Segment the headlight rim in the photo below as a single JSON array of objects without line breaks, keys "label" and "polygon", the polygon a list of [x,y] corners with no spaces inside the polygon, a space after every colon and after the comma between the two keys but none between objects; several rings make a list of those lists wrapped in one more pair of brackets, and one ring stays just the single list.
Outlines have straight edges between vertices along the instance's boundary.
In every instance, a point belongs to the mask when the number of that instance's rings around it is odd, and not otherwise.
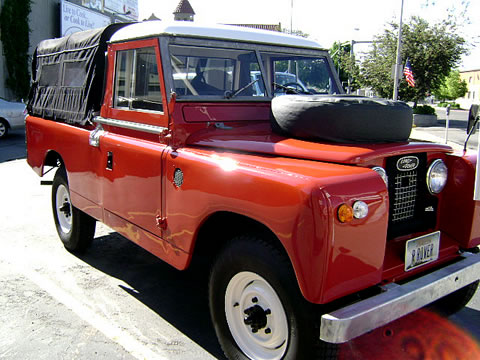
[{"label": "headlight rim", "polygon": [[[379,166],[375,166],[371,168],[373,170],[381,177],[385,184],[388,189],[388,175],[386,171],[383,167]],[[381,175],[383,174],[384,176]]]}]

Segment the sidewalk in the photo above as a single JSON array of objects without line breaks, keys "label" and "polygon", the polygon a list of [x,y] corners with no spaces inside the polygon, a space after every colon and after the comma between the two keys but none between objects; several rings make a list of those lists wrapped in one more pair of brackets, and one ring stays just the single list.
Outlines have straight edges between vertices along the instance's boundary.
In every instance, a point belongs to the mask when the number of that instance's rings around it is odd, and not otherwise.
[{"label": "sidewalk", "polygon": [[[418,128],[414,127],[411,132],[410,139],[412,140],[416,140],[436,143],[445,144],[445,138],[439,136],[432,133],[428,132],[427,128]],[[464,146],[462,143],[449,140],[446,144],[450,146],[455,150],[463,151]],[[469,141],[468,150],[473,150],[476,148],[470,144],[472,139]],[[449,133],[453,130],[450,128]],[[472,138],[475,136],[473,134]]]},{"label": "sidewalk", "polygon": [[[437,115],[437,122],[434,126],[422,127],[421,126],[413,127],[410,137],[411,139],[445,144],[446,124],[445,108],[435,108]],[[449,118],[448,140],[447,144],[451,146],[455,150],[463,150],[465,141],[467,137],[466,129],[467,127],[468,111],[462,110],[451,110]],[[468,144],[467,149],[477,151],[478,147],[479,134],[477,132],[470,137]]]}]

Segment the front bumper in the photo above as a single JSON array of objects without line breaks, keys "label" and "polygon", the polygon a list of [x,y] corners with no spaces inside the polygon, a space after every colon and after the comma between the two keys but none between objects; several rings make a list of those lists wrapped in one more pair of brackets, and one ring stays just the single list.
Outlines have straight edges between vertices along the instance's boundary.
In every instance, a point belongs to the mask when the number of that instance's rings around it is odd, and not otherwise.
[{"label": "front bumper", "polygon": [[389,323],[399,318],[423,307],[480,279],[480,254],[463,253],[461,260],[421,277],[401,285],[394,283],[389,284],[383,287],[384,292],[380,294],[326,314],[321,317],[320,339],[326,342],[335,343],[343,343]]}]

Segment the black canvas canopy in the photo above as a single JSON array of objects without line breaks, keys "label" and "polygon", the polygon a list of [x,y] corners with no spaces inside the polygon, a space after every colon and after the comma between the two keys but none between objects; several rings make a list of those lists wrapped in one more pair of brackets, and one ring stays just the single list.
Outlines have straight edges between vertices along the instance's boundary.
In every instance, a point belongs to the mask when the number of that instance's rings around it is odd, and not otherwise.
[{"label": "black canvas canopy", "polygon": [[105,52],[107,48],[107,42],[116,31],[127,24],[121,23],[110,25],[106,27],[74,33],[65,37],[45,40],[39,43],[35,51],[32,63],[32,85],[27,108],[30,115],[67,122],[67,123],[84,125],[92,112],[99,111],[102,104],[104,77],[106,62]]}]

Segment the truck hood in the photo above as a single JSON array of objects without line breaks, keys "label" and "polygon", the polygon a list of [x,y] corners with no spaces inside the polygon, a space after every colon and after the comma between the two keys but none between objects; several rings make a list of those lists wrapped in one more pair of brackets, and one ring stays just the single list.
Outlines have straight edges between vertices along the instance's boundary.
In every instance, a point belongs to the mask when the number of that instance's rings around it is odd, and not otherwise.
[{"label": "truck hood", "polygon": [[410,153],[427,152],[442,152],[449,153],[454,152],[450,146],[423,142],[413,142],[373,144],[342,144],[314,142],[286,137],[272,133],[271,129],[269,124],[259,124],[236,128],[225,126],[223,123],[219,126],[198,132],[188,138],[187,144],[191,146],[199,146],[253,153],[258,153],[295,158],[355,165],[369,163],[379,158]]}]

